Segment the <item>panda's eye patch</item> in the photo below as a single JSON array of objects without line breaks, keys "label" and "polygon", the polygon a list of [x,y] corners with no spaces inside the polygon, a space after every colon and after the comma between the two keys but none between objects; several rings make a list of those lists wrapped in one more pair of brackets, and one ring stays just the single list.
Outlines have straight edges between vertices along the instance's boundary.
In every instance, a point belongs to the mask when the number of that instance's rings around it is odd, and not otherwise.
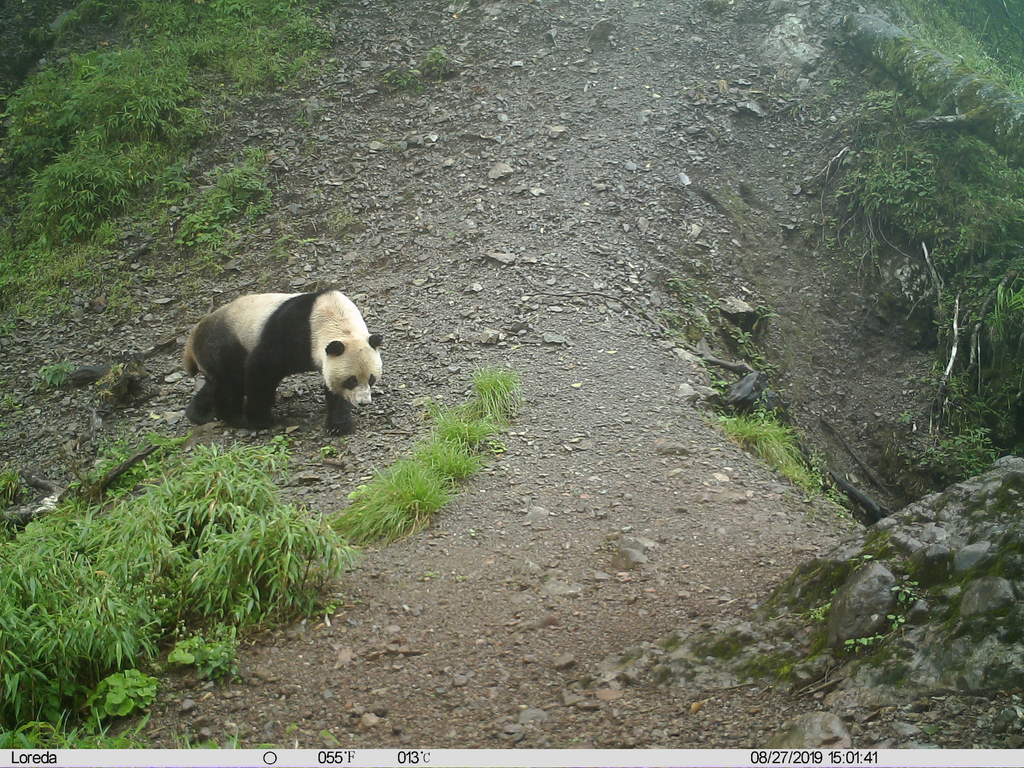
[{"label": "panda's eye patch", "polygon": [[374,385],[377,379],[376,376],[371,374],[369,378],[369,383],[371,386]]},{"label": "panda's eye patch", "polygon": [[357,377],[353,375],[347,378],[341,385],[346,389],[355,389],[358,385],[358,381]]}]

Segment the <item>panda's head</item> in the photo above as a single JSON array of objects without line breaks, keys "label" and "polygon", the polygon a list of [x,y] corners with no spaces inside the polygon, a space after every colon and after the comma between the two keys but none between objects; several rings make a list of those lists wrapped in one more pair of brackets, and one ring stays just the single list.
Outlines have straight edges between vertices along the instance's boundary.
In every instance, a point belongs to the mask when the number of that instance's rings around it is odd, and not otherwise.
[{"label": "panda's head", "polygon": [[315,364],[320,368],[326,387],[334,394],[342,397],[354,407],[371,403],[371,387],[380,379],[382,367],[378,349],[382,342],[382,335],[369,333],[360,312],[353,302],[337,290],[327,290],[318,294],[310,315],[311,351]]},{"label": "panda's head", "polygon": [[344,341],[337,339],[329,341],[324,348],[324,364],[322,372],[325,384],[330,391],[343,397],[356,407],[371,403],[371,388],[380,379],[382,368],[381,359],[378,349],[382,342],[382,335],[372,334],[365,338],[349,338]]}]

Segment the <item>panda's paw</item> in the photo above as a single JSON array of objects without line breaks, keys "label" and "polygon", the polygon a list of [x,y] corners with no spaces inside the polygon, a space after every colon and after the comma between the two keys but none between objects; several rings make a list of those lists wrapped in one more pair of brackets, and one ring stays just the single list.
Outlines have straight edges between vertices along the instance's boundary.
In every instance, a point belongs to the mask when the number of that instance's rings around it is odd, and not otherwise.
[{"label": "panda's paw", "polygon": [[354,431],[354,421],[350,418],[344,420],[338,419],[325,423],[324,431],[327,436],[336,436],[348,434]]},{"label": "panda's paw", "polygon": [[186,416],[193,424],[200,425],[213,421],[216,417],[213,406],[212,398],[204,397],[201,392],[194,397],[184,411]]},{"label": "panda's paw", "polygon": [[192,423],[196,425],[202,425],[210,422],[214,420],[215,416],[212,410],[203,410],[189,406],[185,411],[186,418]]}]

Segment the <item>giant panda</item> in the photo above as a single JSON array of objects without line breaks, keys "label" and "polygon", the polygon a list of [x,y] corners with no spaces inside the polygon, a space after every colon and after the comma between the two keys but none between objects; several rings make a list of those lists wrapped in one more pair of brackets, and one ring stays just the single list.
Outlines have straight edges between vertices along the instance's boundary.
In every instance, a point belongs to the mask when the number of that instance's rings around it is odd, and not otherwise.
[{"label": "giant panda", "polygon": [[283,378],[296,373],[320,370],[326,392],[326,432],[333,435],[350,432],[354,426],[353,409],[371,402],[371,388],[381,377],[382,365],[378,350],[383,340],[381,334],[370,334],[356,305],[338,290],[325,290],[314,293],[293,294],[273,293],[242,296],[202,318],[194,328],[185,347],[183,363],[190,376],[202,371],[207,381],[186,408],[186,416],[196,425],[219,419],[232,426],[259,429],[269,427],[273,421],[271,413],[277,387]]}]

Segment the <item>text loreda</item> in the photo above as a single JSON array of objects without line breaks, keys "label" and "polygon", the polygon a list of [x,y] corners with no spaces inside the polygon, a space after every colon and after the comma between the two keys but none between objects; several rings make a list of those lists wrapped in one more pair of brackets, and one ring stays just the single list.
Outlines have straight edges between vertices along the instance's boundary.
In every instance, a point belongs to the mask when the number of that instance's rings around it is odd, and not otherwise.
[{"label": "text loreda", "polygon": [[11,751],[11,765],[18,765],[56,764],[57,760],[57,756],[56,752],[49,751],[35,752],[24,752]]}]

